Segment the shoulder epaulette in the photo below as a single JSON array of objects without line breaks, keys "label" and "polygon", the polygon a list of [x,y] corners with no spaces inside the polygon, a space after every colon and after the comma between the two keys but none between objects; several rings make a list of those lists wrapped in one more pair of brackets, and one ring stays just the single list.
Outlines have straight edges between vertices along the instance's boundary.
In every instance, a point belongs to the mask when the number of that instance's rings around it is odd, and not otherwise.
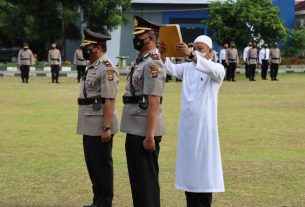
[{"label": "shoulder epaulette", "polygon": [[112,65],[108,60],[104,60],[103,63],[104,63],[106,67],[112,67]]},{"label": "shoulder epaulette", "polygon": [[156,53],[151,53],[151,55],[150,55],[153,60],[160,60],[160,58],[158,54]]}]

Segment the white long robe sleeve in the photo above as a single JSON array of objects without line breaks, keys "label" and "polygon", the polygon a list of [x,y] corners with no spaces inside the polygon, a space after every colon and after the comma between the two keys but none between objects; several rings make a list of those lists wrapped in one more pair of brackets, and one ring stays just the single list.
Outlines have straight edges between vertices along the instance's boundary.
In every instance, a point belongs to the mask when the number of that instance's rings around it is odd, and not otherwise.
[{"label": "white long robe sleeve", "polygon": [[178,143],[176,167],[176,188],[184,191],[193,192],[224,192],[224,184],[220,149],[218,133],[217,114],[217,108],[218,92],[223,80],[225,73],[224,67],[220,64],[211,61],[197,55],[197,64],[193,63],[174,64],[166,59],[167,72],[182,80],[181,109],[179,121]]}]

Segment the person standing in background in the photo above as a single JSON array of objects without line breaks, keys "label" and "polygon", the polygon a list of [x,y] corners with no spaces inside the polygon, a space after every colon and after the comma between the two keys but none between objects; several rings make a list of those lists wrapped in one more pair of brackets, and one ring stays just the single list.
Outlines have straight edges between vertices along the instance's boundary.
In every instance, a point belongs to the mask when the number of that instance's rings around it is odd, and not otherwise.
[{"label": "person standing in background", "polygon": [[267,80],[267,74],[269,65],[269,61],[270,51],[268,47],[268,44],[266,43],[264,43],[263,47],[259,52],[259,62],[261,65],[261,74],[262,80]]},{"label": "person standing in background", "polygon": [[247,47],[244,48],[243,55],[243,59],[245,67],[245,72],[246,78],[249,78],[249,72],[250,68],[249,70],[248,57],[248,51],[252,46],[252,42],[249,42]]},{"label": "person standing in background", "polygon": [[228,71],[228,66],[226,62],[226,57],[228,46],[228,45],[229,44],[225,43],[223,48],[220,52],[219,57],[219,63],[221,63],[224,67],[227,74]]},{"label": "person standing in background", "polygon": [[52,83],[57,82],[55,83],[59,83],[59,73],[60,67],[62,63],[61,55],[60,51],[56,48],[56,44],[54,43],[51,44],[51,49],[49,50],[48,57],[48,62],[51,67],[51,71],[52,77],[51,75]]},{"label": "person standing in background", "polygon": [[278,81],[277,77],[278,71],[279,66],[281,62],[281,53],[277,43],[275,43],[274,42],[273,47],[270,51],[271,66],[270,67],[271,71],[270,72],[271,80],[274,81]]},{"label": "person standing in background", "polygon": [[227,76],[226,80],[229,81],[236,81],[235,78],[235,74],[236,68],[239,63],[239,60],[238,51],[235,47],[235,43],[233,42],[230,43],[230,48],[227,49],[226,60],[227,65],[228,63],[228,69]]},{"label": "person standing in background", "polygon": [[77,71],[77,76],[78,84],[83,77],[84,79],[85,74],[85,71],[88,60],[87,62],[86,58],[85,60],[82,53],[82,47],[80,44],[80,48],[79,48],[75,50],[73,63],[76,67]]},{"label": "person standing in background", "polygon": [[255,74],[256,68],[258,57],[258,52],[256,47],[256,43],[254,41],[251,48],[249,48],[248,52],[248,56],[249,72],[249,81],[257,81],[253,78],[255,78]]},{"label": "person standing in background", "polygon": [[22,83],[28,83],[29,77],[30,66],[33,64],[33,56],[32,52],[29,48],[28,44],[26,43],[24,43],[23,46],[23,48],[19,50],[18,56],[17,63],[20,67]]}]

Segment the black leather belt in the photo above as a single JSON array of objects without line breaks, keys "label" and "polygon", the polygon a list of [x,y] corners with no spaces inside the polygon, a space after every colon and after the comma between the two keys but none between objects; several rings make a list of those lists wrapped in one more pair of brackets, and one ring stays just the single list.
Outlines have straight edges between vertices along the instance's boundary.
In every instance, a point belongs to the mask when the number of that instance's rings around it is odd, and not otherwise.
[{"label": "black leather belt", "polygon": [[29,58],[21,58],[21,60],[29,60]]},{"label": "black leather belt", "polygon": [[54,60],[59,61],[59,59],[55,59],[51,58],[51,60]]},{"label": "black leather belt", "polygon": [[277,60],[280,58],[273,58],[271,59]]},{"label": "black leather belt", "polygon": [[94,103],[104,104],[105,102],[105,98],[100,97],[98,98],[78,98],[78,105],[90,105]]},{"label": "black leather belt", "polygon": [[257,57],[255,58],[250,57],[249,59],[257,59]]},{"label": "black leather belt", "polygon": [[230,61],[236,61],[236,59],[227,59]]},{"label": "black leather belt", "polygon": [[[123,96],[123,103],[126,104],[136,104],[144,101],[142,100],[145,100],[145,97],[143,96]],[[160,97],[160,104],[162,104],[163,97]]]},{"label": "black leather belt", "polygon": [[81,59],[77,58],[77,60],[81,61],[85,61],[85,59]]}]

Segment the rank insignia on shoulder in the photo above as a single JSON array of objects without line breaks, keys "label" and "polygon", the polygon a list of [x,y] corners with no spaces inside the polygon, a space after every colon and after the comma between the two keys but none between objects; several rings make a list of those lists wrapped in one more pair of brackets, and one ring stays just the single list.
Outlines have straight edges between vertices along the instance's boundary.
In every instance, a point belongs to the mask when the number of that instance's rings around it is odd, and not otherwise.
[{"label": "rank insignia on shoulder", "polygon": [[150,71],[152,78],[154,78],[158,77],[158,70],[159,70],[157,65],[156,64],[152,64],[150,67]]},{"label": "rank insignia on shoulder", "polygon": [[104,63],[106,67],[112,67],[112,65],[108,60],[104,60],[103,63]]},{"label": "rank insignia on shoulder", "polygon": [[108,81],[113,81],[114,71],[115,70],[107,70],[107,75]]},{"label": "rank insignia on shoulder", "polygon": [[151,56],[152,59],[155,60],[160,60],[160,58],[158,54],[156,53],[152,53]]},{"label": "rank insignia on shoulder", "polygon": [[94,63],[93,67],[96,68],[100,63],[100,61],[96,61],[98,62]]}]

